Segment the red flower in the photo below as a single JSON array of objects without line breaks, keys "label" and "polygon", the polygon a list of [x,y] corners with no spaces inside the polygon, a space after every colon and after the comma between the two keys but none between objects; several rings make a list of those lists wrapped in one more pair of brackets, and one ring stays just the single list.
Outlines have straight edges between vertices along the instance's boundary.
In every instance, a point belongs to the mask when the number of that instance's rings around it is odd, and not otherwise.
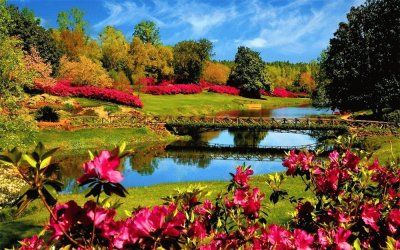
[{"label": "red flower", "polygon": [[36,250],[43,249],[45,243],[43,239],[41,239],[36,235],[32,236],[34,237],[28,238],[27,238],[21,241],[21,246],[20,250]]},{"label": "red flower", "polygon": [[303,250],[310,250],[312,249],[311,246],[312,245],[314,241],[314,237],[306,232],[300,229],[295,229],[294,231],[294,235],[295,245],[296,249]]},{"label": "red flower", "polygon": [[57,240],[61,238],[64,234],[64,232],[67,232],[77,221],[81,219],[82,213],[82,208],[78,206],[76,202],[72,200],[64,204],[58,204],[53,208],[53,213],[56,217],[56,221],[52,216],[49,223],[48,228],[52,233],[51,240]]},{"label": "red flower", "polygon": [[393,234],[396,233],[396,232],[400,226],[400,209],[394,209],[390,211],[387,218],[388,222],[389,231]]},{"label": "red flower", "polygon": [[273,224],[268,227],[268,233],[267,238],[268,242],[272,244],[275,247],[272,249],[289,249],[293,245],[290,239],[290,233],[285,229],[279,226]]},{"label": "red flower", "polygon": [[246,189],[250,186],[249,185],[248,183],[250,178],[249,177],[251,174],[252,176],[254,172],[250,167],[238,166],[236,169],[236,173],[233,178],[233,181],[238,184],[240,188],[245,189]]},{"label": "red flower", "polygon": [[116,156],[112,156],[109,151],[102,151],[95,159],[84,164],[83,167],[85,173],[82,177],[78,178],[77,182],[81,184],[91,178],[97,178],[101,180],[106,181],[113,183],[119,183],[123,178],[122,174],[116,170],[120,164],[120,159]]},{"label": "red flower", "polygon": [[367,204],[367,205],[364,206],[361,216],[364,223],[370,226],[376,231],[378,232],[379,230],[377,223],[380,217],[380,213],[377,208],[372,205]]},{"label": "red flower", "polygon": [[345,156],[343,159],[342,163],[343,163],[345,167],[350,169],[354,171],[358,171],[358,167],[357,166],[360,161],[360,158],[351,152],[350,151],[346,151]]},{"label": "red flower", "polygon": [[235,95],[239,95],[240,94],[240,90],[234,87],[229,86],[213,85],[209,87],[208,91],[211,92],[223,94]]},{"label": "red flower", "polygon": [[207,236],[207,232],[205,227],[203,223],[198,220],[196,220],[191,226],[190,230],[189,231],[189,235],[192,235],[197,238],[202,239],[206,237]]},{"label": "red flower", "polygon": [[291,150],[293,151],[290,151],[289,155],[285,160],[282,165],[286,167],[287,169],[286,175],[293,175],[296,173],[298,162],[297,153],[296,155],[295,150]]}]

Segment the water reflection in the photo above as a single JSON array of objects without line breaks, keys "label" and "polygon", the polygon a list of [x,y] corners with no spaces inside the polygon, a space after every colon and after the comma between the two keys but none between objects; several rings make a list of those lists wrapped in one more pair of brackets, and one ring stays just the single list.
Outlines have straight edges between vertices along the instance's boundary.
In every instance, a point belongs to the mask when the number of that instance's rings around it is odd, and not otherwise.
[{"label": "water reflection", "polygon": [[333,113],[330,109],[319,109],[312,107],[305,106],[307,107],[289,107],[270,109],[260,108],[262,109],[242,110],[234,110],[221,112],[217,114],[218,116],[241,117],[258,117],[289,118],[298,118],[316,115],[331,114]]}]

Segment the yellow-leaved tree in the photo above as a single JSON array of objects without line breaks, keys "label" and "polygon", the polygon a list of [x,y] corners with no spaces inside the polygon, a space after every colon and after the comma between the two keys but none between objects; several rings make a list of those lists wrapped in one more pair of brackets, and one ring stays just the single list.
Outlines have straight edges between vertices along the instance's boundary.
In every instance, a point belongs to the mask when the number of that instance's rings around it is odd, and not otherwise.
[{"label": "yellow-leaved tree", "polygon": [[219,84],[226,84],[227,81],[229,76],[230,71],[229,67],[223,64],[215,62],[211,62],[210,61],[206,62],[205,67],[202,73],[202,79],[208,82]]}]

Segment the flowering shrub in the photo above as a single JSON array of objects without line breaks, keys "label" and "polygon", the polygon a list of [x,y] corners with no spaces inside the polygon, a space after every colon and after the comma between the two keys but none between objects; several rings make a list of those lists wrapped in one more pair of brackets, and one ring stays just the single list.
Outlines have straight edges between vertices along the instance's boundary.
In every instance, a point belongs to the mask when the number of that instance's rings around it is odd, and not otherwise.
[{"label": "flowering shrub", "polygon": [[260,90],[260,94],[266,96],[285,97],[300,98],[304,98],[308,97],[308,94],[304,92],[291,92],[284,88],[275,88],[272,93],[267,92],[269,91],[264,90]]},{"label": "flowering shrub", "polygon": [[193,84],[175,84],[177,85],[157,86],[148,86],[144,92],[150,94],[155,95],[164,95],[185,94],[196,94],[201,93],[202,89],[200,86]]},{"label": "flowering shrub", "polygon": [[[314,194],[314,199],[309,200],[290,198],[296,205],[296,213],[289,226],[266,225],[265,211],[262,205],[265,195],[259,188],[251,188],[250,177],[253,173],[250,167],[238,166],[228,187],[228,192],[218,195],[215,201],[201,200],[205,195],[204,187],[194,186],[165,198],[166,204],[149,208],[138,208],[127,218],[116,221],[116,211],[112,208],[100,205],[99,199],[101,192],[123,196],[126,192],[119,183],[124,177],[115,170],[124,154],[122,147],[110,152],[104,151],[83,165],[84,175],[77,181],[82,185],[89,184],[91,194],[97,198],[97,202],[89,200],[81,207],[74,201],[56,205],[50,209],[51,216],[46,229],[50,235],[46,247],[53,246],[57,249],[67,246],[80,249],[251,249],[398,249],[400,245],[400,169],[396,166],[381,167],[377,161],[370,164],[364,151],[353,151],[346,149],[342,152],[334,151],[329,154],[328,160],[321,161],[312,153],[291,151],[283,164],[287,169],[287,176],[301,176],[307,186]],[[273,191],[269,199],[275,203],[289,195],[280,187],[285,177],[282,173],[267,176],[267,184]],[[24,240],[21,249],[44,249],[42,240],[35,236]],[[44,161],[39,161],[36,166],[43,165]],[[30,245],[33,248],[22,248]]]},{"label": "flowering shrub", "polygon": [[156,84],[156,80],[154,78],[150,77],[146,77],[144,78],[140,78],[137,83],[138,84],[144,86],[154,86]]},{"label": "flowering shrub", "polygon": [[239,95],[240,94],[240,90],[234,87],[229,86],[213,85],[209,87],[208,91],[211,92],[223,94],[235,95]]},{"label": "flowering shrub", "polygon": [[39,84],[36,85],[36,88],[45,92],[46,93],[59,96],[69,96],[90,98],[113,102],[127,105],[135,107],[143,107],[143,104],[139,98],[130,94],[117,90],[91,86],[85,86],[75,87],[71,86],[69,80],[61,80],[54,86],[43,86]]}]

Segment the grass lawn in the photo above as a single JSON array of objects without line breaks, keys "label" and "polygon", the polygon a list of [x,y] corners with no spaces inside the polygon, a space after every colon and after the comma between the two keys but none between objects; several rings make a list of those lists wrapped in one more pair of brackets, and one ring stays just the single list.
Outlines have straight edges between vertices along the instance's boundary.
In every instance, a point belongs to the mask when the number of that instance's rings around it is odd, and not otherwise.
[{"label": "grass lawn", "polygon": [[112,148],[116,145],[121,145],[124,141],[130,146],[134,146],[145,143],[168,142],[175,140],[177,138],[172,135],[163,135],[155,132],[147,128],[92,128],[88,129],[82,129],[74,131],[52,130],[48,129],[42,130],[38,133],[37,140],[43,143],[48,148],[60,147],[64,151],[78,151],[82,152],[82,149],[108,149]]},{"label": "grass lawn", "polygon": [[289,98],[267,97],[264,99],[252,99],[236,96],[212,93],[206,92],[193,95],[158,95],[140,94],[140,99],[143,101],[144,105],[143,111],[147,114],[156,115],[182,115],[186,116],[193,115],[213,115],[219,112],[227,110],[237,110],[246,108],[244,104],[261,104],[263,108],[270,108],[294,106],[306,105],[310,104],[310,100],[307,98]]},{"label": "grass lawn", "polygon": [[380,162],[384,164],[396,158],[400,158],[400,137],[398,136],[371,136],[366,139],[367,144],[374,148],[373,152],[374,151],[373,157],[378,158]]},{"label": "grass lawn", "polygon": [[[49,216],[47,211],[37,201],[21,218],[14,220],[0,223],[0,249],[9,246],[22,238],[27,237],[40,232],[43,226],[46,222]],[[159,205],[164,202],[160,198],[172,194],[174,189],[186,187],[194,183],[178,183],[174,184],[164,184],[147,187],[135,188],[128,189],[129,194],[125,199],[121,199],[123,205],[117,210],[119,218],[125,217],[124,209],[129,211],[139,206],[148,206]],[[252,178],[251,183],[252,187],[260,187],[262,191],[267,193],[263,203],[266,207],[269,216],[267,219],[268,223],[274,223],[285,224],[291,218],[291,214],[294,210],[294,206],[287,201],[281,201],[274,205],[269,202],[270,191],[265,182],[265,175],[260,175]],[[311,197],[311,194],[304,192],[304,186],[300,178],[290,178],[287,179],[283,188],[287,190],[289,194],[297,197]],[[219,193],[225,192],[228,182],[222,181],[215,181],[211,182],[200,182],[201,185],[207,186],[207,190],[212,192],[209,198],[212,199]],[[60,195],[59,202],[63,203],[71,199],[75,200],[82,205],[85,201],[83,194],[71,194],[69,195]]]}]

